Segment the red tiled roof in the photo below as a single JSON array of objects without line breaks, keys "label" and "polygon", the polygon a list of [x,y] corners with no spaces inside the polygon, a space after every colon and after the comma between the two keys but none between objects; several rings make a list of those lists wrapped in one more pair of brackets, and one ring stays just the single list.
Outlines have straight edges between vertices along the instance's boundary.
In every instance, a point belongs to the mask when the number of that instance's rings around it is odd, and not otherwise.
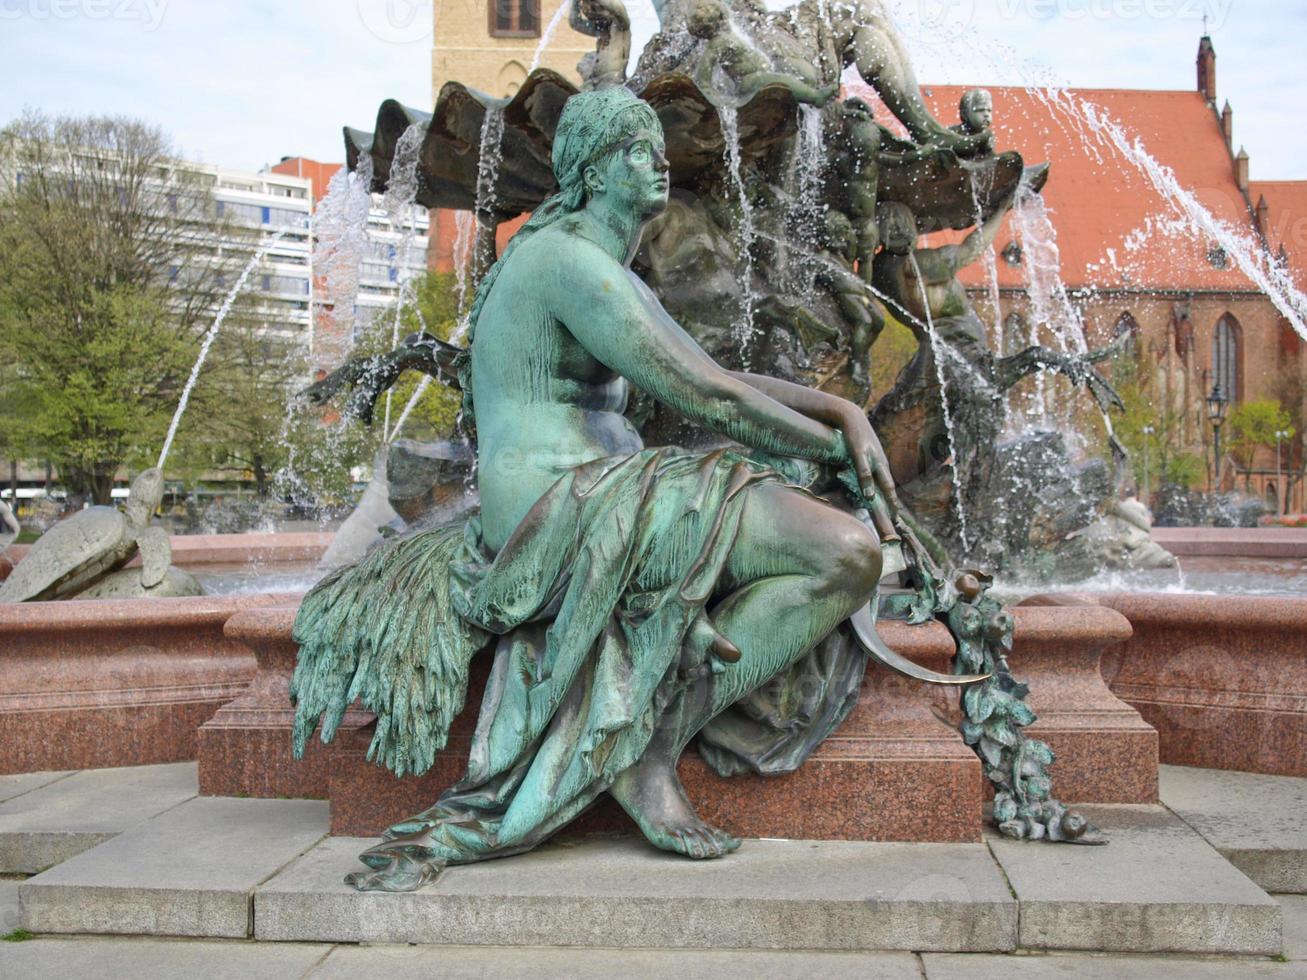
[{"label": "red tiled roof", "polygon": [[[1022,88],[992,86],[997,150],[1019,150],[1028,164],[1050,161],[1053,166],[1043,196],[1057,231],[1063,281],[1071,288],[1082,286],[1191,290],[1251,290],[1253,285],[1230,262],[1227,269],[1214,268],[1208,257],[1210,237],[1182,215],[1139,169],[1092,127],[1042,100],[1037,92]],[[1130,139],[1136,139],[1186,187],[1209,212],[1246,236],[1254,234],[1248,206],[1235,181],[1234,165],[1217,116],[1199,92],[1074,89],[1062,94],[1061,103],[1083,100],[1120,125]],[[955,123],[964,86],[927,86],[922,90],[937,119]],[[1000,286],[1024,286],[1022,269],[998,260]],[[985,274],[979,263],[962,274],[965,283],[979,285]],[[995,241],[999,251],[1015,238],[1009,219]],[[888,115],[876,101],[878,115]]]},{"label": "red tiled roof", "polygon": [[1263,198],[1268,208],[1265,232],[1268,243],[1273,253],[1278,253],[1282,248],[1288,263],[1288,267],[1299,289],[1307,290],[1307,181],[1255,181],[1250,183],[1250,197],[1256,207]]}]

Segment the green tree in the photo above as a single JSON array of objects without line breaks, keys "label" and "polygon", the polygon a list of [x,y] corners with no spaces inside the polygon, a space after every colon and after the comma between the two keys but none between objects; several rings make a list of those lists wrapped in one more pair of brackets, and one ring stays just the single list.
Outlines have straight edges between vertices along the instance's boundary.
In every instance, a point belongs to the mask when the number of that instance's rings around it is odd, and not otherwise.
[{"label": "green tree", "polygon": [[0,362],[12,366],[0,423],[16,453],[53,460],[70,491],[107,504],[116,472],[127,462],[157,453],[196,352],[201,323],[214,306],[224,269],[210,237],[220,233],[208,194],[196,175],[179,166],[169,141],[157,128],[123,118],[51,118],[30,112],[0,131]]},{"label": "green tree", "polygon": [[[1129,454],[1131,469],[1141,493],[1153,491],[1163,482],[1193,487],[1203,480],[1204,468],[1201,459],[1185,449],[1183,442],[1183,415],[1167,405],[1164,393],[1159,391],[1154,375],[1147,368],[1143,353],[1137,347],[1115,359],[1112,368],[1112,381],[1125,406],[1124,410],[1111,416],[1115,434]],[[1109,451],[1105,443],[1101,451],[1106,455]]]},{"label": "green tree", "polygon": [[1251,490],[1251,478],[1257,452],[1262,448],[1276,446],[1276,431],[1287,432],[1286,438],[1291,438],[1295,434],[1290,413],[1275,399],[1261,399],[1240,405],[1230,411],[1226,423],[1230,434],[1229,452],[1245,475],[1245,490]]},{"label": "green tree", "polygon": [[[460,392],[434,381],[424,382],[425,375],[410,371],[403,374],[389,393],[391,430],[383,434],[389,438],[395,438],[393,430],[408,404],[421,386],[423,391],[399,434],[403,437],[422,439],[445,439],[452,433],[461,401]],[[425,331],[447,341],[455,336],[458,328],[458,297],[455,279],[452,274],[429,271],[416,279],[411,286],[411,298],[400,312],[398,336],[400,340],[412,333]],[[357,354],[392,350],[396,331],[393,312],[374,321],[358,342]],[[386,417],[384,395],[376,414],[378,428]]]}]

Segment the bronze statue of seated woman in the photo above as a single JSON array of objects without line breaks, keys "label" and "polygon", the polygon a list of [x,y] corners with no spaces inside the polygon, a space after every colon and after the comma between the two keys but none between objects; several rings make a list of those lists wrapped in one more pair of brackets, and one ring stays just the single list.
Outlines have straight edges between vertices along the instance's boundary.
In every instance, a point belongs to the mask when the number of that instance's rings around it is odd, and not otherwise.
[{"label": "bronze statue of seated woman", "polygon": [[[428,769],[465,697],[469,659],[490,646],[494,657],[465,776],[428,810],[395,826],[361,858],[372,870],[350,876],[359,889],[408,890],[431,880],[443,866],[522,852],[558,830],[606,792],[614,796],[655,846],[696,858],[715,858],[739,847],[739,841],[695,815],[676,776],[676,760],[697,733],[718,771],[792,770],[850,709],[866,658],[843,623],[868,605],[882,574],[881,542],[862,520],[791,483],[748,451],[814,461],[840,471],[864,503],[880,496],[893,513],[897,504],[884,455],[865,415],[848,401],[802,386],[722,369],[675,323],[629,267],[646,222],[666,206],[669,182],[659,118],[624,87],[576,94],[564,107],[551,152],[559,190],[536,210],[480,284],[471,313],[468,352],[459,365],[467,418],[475,422],[480,513],[469,522],[393,538],[357,565],[334,573],[305,598],[294,632],[302,648],[293,686],[298,750],[320,722],[329,740],[346,706],[358,699],[380,716],[370,755],[401,775]],[[743,448],[703,452],[646,447],[623,413],[631,384]],[[823,681],[837,687],[831,709],[810,717],[733,709],[827,643]],[[875,630],[863,630],[863,644],[876,647]]]}]

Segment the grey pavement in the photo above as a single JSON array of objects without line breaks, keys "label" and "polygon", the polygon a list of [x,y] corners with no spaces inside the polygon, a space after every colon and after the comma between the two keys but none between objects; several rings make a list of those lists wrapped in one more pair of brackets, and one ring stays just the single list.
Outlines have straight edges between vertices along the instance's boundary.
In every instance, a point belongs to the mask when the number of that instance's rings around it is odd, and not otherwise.
[{"label": "grey pavement", "polygon": [[203,797],[193,799],[21,884],[25,928],[38,933],[99,933],[242,938],[251,934],[251,892],[328,833],[328,807],[324,801],[245,799]]},{"label": "grey pavement", "polygon": [[1159,771],[1160,800],[1187,822],[1230,861],[1266,891],[1286,893],[1307,893],[1307,779],[1163,765]]},{"label": "grey pavement", "polygon": [[81,771],[73,774],[37,774],[56,777],[36,782],[0,804],[0,873],[37,873],[91,848],[196,796],[198,789],[195,763],[174,764]]},{"label": "grey pavement", "polygon": [[1302,980],[1307,977],[1307,964],[1278,962],[1270,960],[1238,960],[1173,956],[1135,956],[1052,953],[1031,955],[984,955],[924,954],[922,958],[925,980],[1109,980],[1234,980],[1238,978],[1271,978],[1275,980]]},{"label": "grey pavement", "polygon": [[0,879],[0,936],[6,935],[21,926],[21,910],[18,892],[19,880],[13,879]]},{"label": "grey pavement", "polygon": [[1307,976],[1307,963],[1265,960],[1058,953],[1033,955],[794,952],[704,950],[640,950],[384,945],[333,945],[109,937],[42,938],[20,943],[0,943],[0,977],[21,977],[25,980],[123,980],[191,980],[200,976],[208,980],[404,980],[493,978],[497,980],[600,980],[619,976],[657,980],[787,980],[812,977],[834,980],[1069,980],[1240,980],[1244,978],[1299,980]]},{"label": "grey pavement", "polygon": [[1003,950],[1014,948],[1018,908],[984,845],[906,844],[847,842],[748,841],[740,851],[720,861],[693,862],[656,850],[640,839],[605,840],[543,847],[510,860],[449,868],[432,886],[410,894],[358,893],[342,882],[345,874],[360,867],[356,856],[371,840],[331,837],[256,890],[254,935],[261,940],[309,941],[685,948],[948,950]]},{"label": "grey pavement", "polygon": [[1284,919],[1284,954],[1288,959],[1298,961],[1307,961],[1307,896],[1291,895],[1276,896],[1282,907]]},{"label": "grey pavement", "polygon": [[396,946],[353,946],[335,948],[310,975],[315,980],[425,980],[437,976],[445,980],[537,980],[561,976],[574,980],[608,980],[615,977],[635,977],[653,980],[788,980],[819,975],[824,980],[921,980],[917,957],[910,953],[794,952],[698,950],[660,950],[464,947]]},{"label": "grey pavement", "polygon": [[26,793],[72,774],[71,772],[44,772],[4,775],[0,775],[0,803],[12,798]]},{"label": "grey pavement", "polygon": [[275,945],[234,942],[107,938],[44,939],[0,944],[0,977],[30,980],[125,980],[288,980],[304,976],[328,953],[329,947],[286,944]]},{"label": "grey pavement", "polygon": [[992,836],[988,840],[1021,906],[1019,946],[1028,949],[1072,949],[1117,952],[1166,952],[1278,954],[1282,949],[1280,907],[1179,818],[1161,806],[1084,806],[1083,811],[1112,838],[1108,846],[1033,845]]}]

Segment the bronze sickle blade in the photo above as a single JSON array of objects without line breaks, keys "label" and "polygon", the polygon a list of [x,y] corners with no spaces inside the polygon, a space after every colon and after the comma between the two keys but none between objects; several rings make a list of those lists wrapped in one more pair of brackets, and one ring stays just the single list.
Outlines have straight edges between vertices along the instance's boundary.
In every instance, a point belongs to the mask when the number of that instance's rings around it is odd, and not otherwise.
[{"label": "bronze sickle blade", "polygon": [[879,635],[871,611],[871,602],[849,618],[857,639],[868,654],[892,670],[905,676],[931,684],[950,686],[964,686],[984,681],[990,678],[991,674],[971,675],[955,675],[939,673],[918,665],[889,648]]}]

